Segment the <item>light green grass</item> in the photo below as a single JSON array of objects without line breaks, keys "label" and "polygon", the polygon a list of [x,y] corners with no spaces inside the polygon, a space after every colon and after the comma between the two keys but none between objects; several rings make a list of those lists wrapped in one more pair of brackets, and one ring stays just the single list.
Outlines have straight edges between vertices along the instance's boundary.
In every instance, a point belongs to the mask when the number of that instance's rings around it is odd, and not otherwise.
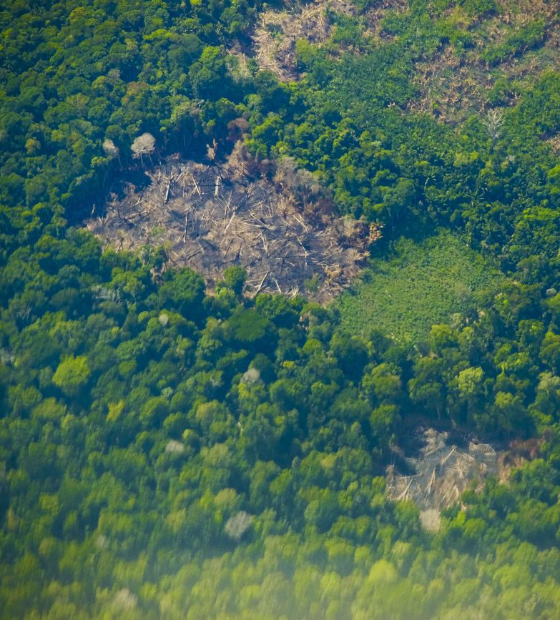
[{"label": "light green grass", "polygon": [[343,327],[352,333],[366,335],[375,328],[391,335],[399,341],[420,339],[426,336],[434,323],[451,322],[453,313],[462,312],[476,304],[477,299],[484,290],[497,290],[506,277],[474,251],[469,249],[461,238],[446,231],[442,231],[435,235],[418,243],[404,238],[396,241],[389,257],[373,259],[361,278],[350,290],[342,294],[334,303],[340,311]]}]

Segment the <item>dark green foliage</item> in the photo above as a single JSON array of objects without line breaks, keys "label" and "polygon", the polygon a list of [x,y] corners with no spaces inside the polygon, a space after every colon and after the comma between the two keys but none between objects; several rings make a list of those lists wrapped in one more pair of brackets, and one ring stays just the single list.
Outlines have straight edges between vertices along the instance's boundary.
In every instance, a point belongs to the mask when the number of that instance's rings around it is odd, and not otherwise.
[{"label": "dark green foliage", "polygon": [[[369,609],[372,600],[392,614],[416,612],[427,619],[458,604],[468,610],[468,602],[445,595],[463,569],[444,574],[430,568],[430,580],[448,585],[434,598],[398,601],[400,589],[426,583],[414,567],[436,554],[445,559],[452,548],[461,553],[461,567],[470,564],[474,553],[483,554],[485,570],[499,573],[506,564],[491,557],[504,532],[495,514],[508,514],[510,549],[523,544],[540,558],[542,572],[526,578],[533,588],[540,588],[540,575],[551,575],[546,559],[560,553],[555,535],[560,477],[555,467],[559,359],[553,297],[543,299],[541,309],[524,301],[523,290],[503,288],[478,316],[465,317],[459,326],[434,325],[426,342],[401,349],[380,335],[347,337],[332,311],[279,296],[262,296],[218,306],[220,319],[213,316],[199,277],[187,270],[169,272],[159,286],[131,256],[100,255],[96,242],[84,247],[81,236],[71,229],[56,238],[40,237],[12,297],[3,297],[2,386],[4,416],[0,421],[0,451],[3,469],[1,599],[9,617],[22,617],[31,609],[58,609],[76,583],[75,605],[86,617],[103,615],[129,593],[142,616],[151,613],[170,589],[193,588],[188,608],[192,616],[218,616],[221,604],[211,602],[205,558],[211,549],[225,561],[215,568],[224,580],[246,562],[260,562],[265,576],[279,570],[287,585],[297,582],[299,571],[330,572],[353,582],[352,601]],[[417,415],[436,424],[446,420],[488,438],[528,437],[540,429],[548,433],[547,458],[516,473],[511,487],[489,486],[482,496],[467,496],[468,512],[448,513],[441,534],[432,539],[421,533],[417,509],[384,499],[381,477],[403,422]],[[76,305],[70,296],[59,299],[57,311],[44,308],[44,298],[29,294],[47,286],[47,268],[64,282],[81,281],[80,293],[90,299],[89,306]],[[295,617],[308,617],[312,596],[268,594],[263,582],[253,596]],[[391,576],[381,599],[359,593],[377,569]],[[297,539],[300,552],[283,558],[266,550],[278,540],[284,546]],[[233,616],[242,615],[246,603],[225,583],[220,589],[232,596]],[[344,594],[332,586],[320,610],[339,603]],[[495,618],[503,602],[496,591],[486,604]],[[90,599],[89,588],[110,588],[105,598]],[[20,250],[12,253],[2,272],[18,266]],[[146,591],[142,570],[148,565],[154,590]],[[56,268],[59,247],[67,247],[68,258]],[[233,285],[244,281],[238,271],[224,275]],[[542,609],[556,610],[557,597],[552,593]],[[249,587],[262,583],[246,574],[241,581]],[[128,281],[142,283],[127,297]],[[395,544],[410,560],[394,555]],[[51,583],[60,584],[53,600]],[[185,571],[195,571],[184,584]],[[235,559],[227,559],[235,543]],[[32,579],[33,591],[24,587]]]},{"label": "dark green foliage", "polygon": [[[2,82],[7,87],[0,92],[2,148],[0,174],[3,202],[12,205],[24,202],[30,207],[43,203],[62,204],[76,210],[90,193],[95,201],[95,193],[119,168],[132,162],[130,147],[135,138],[147,131],[155,136],[157,151],[199,149],[193,138],[204,132],[207,138],[223,141],[226,136],[225,124],[203,121],[205,106],[211,109],[218,100],[227,101],[233,110],[242,93],[242,86],[233,81],[227,70],[223,45],[247,31],[255,12],[253,2],[223,3],[151,3],[148,8],[135,0],[113,3],[91,0],[34,6],[33,13],[20,13],[7,5],[0,14],[0,28],[7,33],[0,55]],[[197,98],[205,99],[201,110],[197,110]]]},{"label": "dark green foliage", "polygon": [[242,294],[245,283],[247,278],[247,274],[245,270],[240,267],[236,266],[232,266],[227,268],[224,272],[224,281],[227,286],[238,296]]},{"label": "dark green foliage", "polygon": [[191,321],[193,316],[199,316],[204,294],[204,281],[201,276],[188,269],[175,272],[170,272],[166,280],[159,288],[160,303],[164,306],[176,311],[191,319]]}]

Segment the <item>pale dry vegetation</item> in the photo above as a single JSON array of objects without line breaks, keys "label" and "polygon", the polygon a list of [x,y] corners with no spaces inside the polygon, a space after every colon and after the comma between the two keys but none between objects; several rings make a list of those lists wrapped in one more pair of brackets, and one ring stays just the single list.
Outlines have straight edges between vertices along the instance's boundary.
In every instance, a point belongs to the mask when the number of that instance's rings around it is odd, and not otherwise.
[{"label": "pale dry vegetation", "polygon": [[[333,26],[328,16],[329,12],[356,17],[360,12],[356,5],[346,0],[316,0],[310,3],[297,2],[286,5],[287,9],[281,11],[271,10],[263,12],[252,36],[254,54],[261,70],[270,70],[282,81],[298,80],[300,76],[297,65],[296,44],[299,40],[304,40],[314,45],[319,46],[327,42],[333,33]],[[381,31],[380,26],[382,19],[390,9],[399,12],[406,10],[408,5],[407,0],[381,0],[362,13],[365,27],[363,35],[377,41],[385,41],[391,39],[390,35]],[[234,54],[244,59],[237,49]]]},{"label": "pale dry vegetation", "polygon": [[464,447],[448,441],[450,434],[429,428],[422,435],[423,445],[417,456],[405,458],[415,472],[411,475],[399,475],[391,465],[387,473],[387,492],[393,500],[412,500],[423,510],[440,510],[453,504],[473,481],[477,486],[481,486],[487,475],[499,475],[499,452],[489,444],[470,442]]},{"label": "pale dry vegetation", "polygon": [[505,449],[498,449],[490,444],[479,442],[473,439],[466,442],[458,443],[450,433],[429,428],[421,430],[420,439],[422,446],[415,456],[405,456],[400,449],[396,449],[399,455],[414,473],[403,474],[392,464],[387,469],[387,495],[395,501],[411,500],[420,508],[422,525],[429,530],[438,530],[440,522],[440,511],[452,505],[459,500],[462,493],[469,488],[480,491],[487,477],[493,476],[504,482],[508,479],[511,470],[540,455],[540,440],[514,441]]},{"label": "pale dry vegetation", "polygon": [[[476,19],[454,4],[439,17],[463,30],[472,38],[472,46],[461,52],[450,42],[445,43],[433,57],[420,59],[415,63],[413,79],[421,94],[408,105],[410,111],[431,113],[444,122],[458,122],[470,114],[493,107],[488,94],[500,78],[521,85],[528,80],[532,81],[543,72],[560,67],[560,28],[557,3],[544,0],[497,0],[498,10],[495,15],[483,15]],[[319,47],[327,42],[333,33],[333,26],[328,17],[328,11],[356,17],[360,12],[355,5],[345,0],[318,0],[310,3],[290,3],[285,10],[268,10],[263,12],[252,36],[252,53],[261,70],[270,70],[282,81],[298,80],[301,74],[297,67],[296,44],[301,39]],[[543,41],[536,45],[521,46],[518,53],[507,56],[492,66],[484,59],[484,50],[501,45],[510,37],[537,20],[542,20],[545,24]],[[380,28],[389,11],[400,13],[408,11],[408,0],[381,0],[361,13],[365,29],[362,34],[382,45],[393,37]],[[516,100],[515,88],[505,96],[512,105]],[[231,51],[244,63],[247,58],[239,49]]]},{"label": "pale dry vegetation", "polygon": [[207,164],[171,159],[147,173],[152,182],[143,190],[130,185],[124,189],[124,197],[111,196],[102,215],[86,222],[87,227],[109,245],[119,250],[138,250],[144,246],[164,246],[171,265],[190,267],[205,277],[210,287],[221,278],[224,269],[233,265],[243,266],[248,274],[248,293],[275,292],[293,295],[300,293],[322,302],[330,300],[357,275],[368,255],[368,248],[380,235],[378,228],[347,218],[338,218],[331,214],[332,203],[312,174],[297,169],[290,158],[274,164],[257,165],[239,144],[225,164]]},{"label": "pale dry vegetation", "polygon": [[255,56],[261,70],[269,70],[276,74],[278,78],[285,81],[298,79],[296,52],[296,44],[298,40],[305,40],[318,46],[329,38],[332,28],[327,16],[327,10],[354,16],[357,11],[355,6],[345,0],[318,0],[308,4],[297,3],[287,4],[288,9],[283,11],[270,10],[263,12],[252,37]]},{"label": "pale dry vegetation", "polygon": [[375,41],[382,42],[390,40],[394,37],[383,31],[381,27],[384,18],[387,14],[387,11],[391,10],[398,14],[408,10],[408,0],[381,0],[365,11],[364,16],[367,26],[365,34],[372,37]]},{"label": "pale dry vegetation", "polygon": [[[444,45],[435,56],[416,63],[413,81],[419,87],[420,95],[409,104],[409,111],[429,112],[445,122],[459,122],[472,113],[491,108],[490,91],[500,80],[512,85],[511,90],[505,89],[503,102],[513,106],[517,99],[516,89],[524,86],[525,82],[533,83],[544,71],[560,68],[560,27],[557,3],[540,0],[521,0],[517,2],[498,0],[499,11],[494,15],[476,19],[468,17],[463,11],[456,7],[450,10],[446,18],[473,37],[473,45],[461,53],[451,42]],[[543,21],[544,31],[542,41],[535,45],[521,45],[516,53],[507,54],[495,63],[489,63],[484,54],[485,50],[496,48],[506,43],[509,38],[536,21]]]}]

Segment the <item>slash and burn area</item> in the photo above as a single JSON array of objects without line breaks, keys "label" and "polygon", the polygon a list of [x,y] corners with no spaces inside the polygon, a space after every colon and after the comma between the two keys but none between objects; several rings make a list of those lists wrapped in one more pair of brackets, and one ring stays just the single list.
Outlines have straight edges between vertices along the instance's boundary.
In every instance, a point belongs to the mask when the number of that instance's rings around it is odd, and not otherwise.
[{"label": "slash and burn area", "polygon": [[122,196],[112,195],[99,216],[88,220],[85,225],[106,244],[120,250],[138,250],[145,246],[164,246],[171,266],[187,266],[204,276],[210,287],[221,278],[224,268],[238,264],[248,272],[248,293],[274,292],[292,295],[301,294],[320,302],[329,301],[355,278],[368,256],[368,249],[381,235],[377,227],[347,218],[338,218],[332,212],[332,202],[311,174],[297,169],[291,159],[283,160],[263,170],[239,146],[225,163],[208,164],[171,159],[147,172],[150,182],[144,189],[129,185],[123,188]]}]

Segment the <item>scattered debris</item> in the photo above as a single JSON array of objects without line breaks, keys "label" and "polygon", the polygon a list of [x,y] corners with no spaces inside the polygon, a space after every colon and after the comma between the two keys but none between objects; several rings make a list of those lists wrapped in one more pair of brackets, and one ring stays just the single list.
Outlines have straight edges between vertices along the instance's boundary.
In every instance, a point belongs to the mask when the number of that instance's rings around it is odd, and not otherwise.
[{"label": "scattered debris", "polygon": [[[455,3],[439,15],[454,27],[459,26],[468,42],[463,50],[446,40],[437,52],[415,62],[413,80],[420,92],[408,105],[408,111],[432,114],[441,121],[454,123],[467,118],[475,111],[488,111],[496,103],[490,101],[489,93],[498,82],[503,82],[503,100],[500,105],[513,105],[516,100],[516,88],[526,80],[533,84],[536,76],[560,66],[560,23],[556,4],[542,0],[497,0],[499,8],[495,13],[476,18]],[[294,81],[300,79],[302,72],[297,68],[296,45],[299,40],[304,40],[318,47],[328,42],[333,33],[333,23],[328,14],[337,13],[354,17],[359,16],[365,27],[363,34],[381,45],[396,38],[382,29],[383,20],[390,14],[400,14],[410,10],[408,0],[379,0],[363,10],[347,0],[316,0],[308,3],[294,2],[286,4],[286,10],[264,10],[252,35],[252,45],[243,51],[239,46],[229,51],[239,60],[238,70],[244,74],[249,56],[254,56],[261,70],[270,70],[282,81]],[[524,28],[540,19],[545,25],[543,40],[534,46],[530,44],[491,67],[484,60],[484,50],[498,46]]]},{"label": "scattered debris", "polygon": [[381,236],[379,227],[347,218],[338,218],[331,214],[332,203],[312,174],[297,170],[291,159],[284,160],[264,171],[257,170],[242,148],[238,146],[225,164],[214,163],[210,165],[172,159],[148,172],[152,184],[142,190],[128,185],[122,198],[112,195],[102,215],[88,220],[85,226],[106,243],[120,250],[137,250],[145,246],[164,246],[171,265],[190,267],[205,277],[210,288],[221,278],[224,268],[238,264],[248,272],[247,288],[249,293],[276,292],[290,295],[303,294],[319,302],[328,301],[353,279],[368,256],[368,247]]},{"label": "scattered debris", "polygon": [[415,473],[408,475],[399,475],[393,466],[389,467],[387,473],[387,493],[392,500],[412,500],[420,507],[423,527],[433,530],[439,528],[439,511],[453,504],[474,480],[480,489],[485,478],[490,475],[500,475],[500,455],[492,445],[470,441],[465,447],[449,442],[449,433],[429,428],[422,433],[423,445],[417,456],[404,459]]},{"label": "scattered debris", "polygon": [[525,463],[540,457],[543,438],[533,438],[525,440],[514,440],[504,449],[497,449],[489,444],[460,439],[448,432],[442,432],[432,428],[420,429],[420,436],[410,437],[417,448],[418,441],[422,444],[413,456],[405,456],[400,448],[395,452],[402,464],[398,467],[392,465],[387,468],[387,495],[395,501],[412,500],[420,507],[420,518],[422,525],[426,530],[435,531],[439,529],[441,520],[440,511],[456,502],[464,491],[474,482],[476,491],[480,491],[487,476],[496,476],[502,483],[506,482],[512,469],[519,467]]},{"label": "scattered debris", "polygon": [[[496,14],[479,20],[470,17],[455,7],[448,17],[457,21],[472,40],[471,46],[461,52],[454,49],[452,43],[447,43],[434,55],[415,63],[414,80],[420,94],[409,103],[408,110],[415,112],[425,112],[435,115],[440,121],[455,123],[466,119],[475,111],[487,111],[496,103],[490,101],[489,95],[496,84],[501,83],[503,88],[501,105],[514,105],[517,99],[516,90],[526,81],[532,84],[543,72],[560,68],[560,25],[556,6],[543,0],[519,0],[513,3],[508,0],[498,0],[499,8]],[[520,29],[540,19],[545,25],[543,41],[532,49],[532,45],[508,56],[493,66],[484,61],[483,51],[498,46]]]},{"label": "scattered debris", "polygon": [[287,10],[280,11],[268,10],[262,13],[258,24],[252,37],[257,62],[262,70],[269,70],[276,74],[279,79],[287,81],[298,79],[296,56],[296,44],[298,40],[304,40],[317,45],[323,43],[330,37],[332,28],[327,15],[327,10],[350,15],[357,14],[356,6],[345,0],[317,0],[308,4],[295,3]]}]

